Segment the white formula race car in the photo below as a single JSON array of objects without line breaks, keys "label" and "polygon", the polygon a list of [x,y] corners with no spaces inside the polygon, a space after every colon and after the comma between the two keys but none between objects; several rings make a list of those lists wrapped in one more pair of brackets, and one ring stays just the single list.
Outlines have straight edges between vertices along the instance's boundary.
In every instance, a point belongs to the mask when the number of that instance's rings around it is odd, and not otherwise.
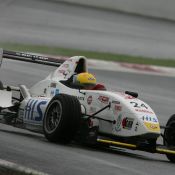
[{"label": "white formula race car", "polygon": [[[72,75],[84,72],[88,72],[87,63],[87,59],[82,56],[78,56],[72,57],[63,62],[55,58],[20,52],[7,51],[2,49],[0,51],[0,63],[2,63],[3,58],[25,61],[48,65],[57,66],[57,69],[45,78],[34,85],[29,90],[25,85],[21,85],[18,87],[4,85],[0,81],[0,121],[3,123],[30,130],[36,132],[44,133],[45,137],[52,142],[68,143],[73,140],[82,143],[105,146],[113,146],[145,151],[155,153],[166,154],[170,161],[175,162],[175,117],[170,118],[165,127],[161,127],[166,131],[161,135],[159,122],[156,115],[149,105],[137,98],[139,94],[132,92],[111,92],[106,90],[98,84],[91,90],[84,90],[81,86],[77,86],[72,83]],[[159,146],[156,142],[159,136],[163,136],[164,140],[164,144]],[[18,91],[18,95],[15,94],[14,91]]]}]

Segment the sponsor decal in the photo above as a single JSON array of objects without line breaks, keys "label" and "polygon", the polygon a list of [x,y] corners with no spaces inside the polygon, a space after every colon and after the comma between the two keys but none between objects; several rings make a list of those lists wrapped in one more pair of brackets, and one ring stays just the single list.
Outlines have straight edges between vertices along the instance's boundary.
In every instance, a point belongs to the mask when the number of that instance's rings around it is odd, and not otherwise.
[{"label": "sponsor decal", "polygon": [[58,73],[63,74],[65,76],[66,76],[72,71],[68,70],[58,70]]},{"label": "sponsor decal", "polygon": [[78,100],[84,100],[84,97],[77,96]]},{"label": "sponsor decal", "polygon": [[160,132],[160,128],[159,123],[156,123],[144,122],[144,124],[149,131],[156,132]]},{"label": "sponsor decal", "polygon": [[63,67],[64,68],[68,68],[69,66],[69,64],[63,64],[62,68]]},{"label": "sponsor decal", "polygon": [[114,108],[114,114],[117,115],[118,113],[118,112],[122,111],[122,106],[118,105],[115,105]]},{"label": "sponsor decal", "polygon": [[96,112],[96,108],[92,106],[91,106],[89,110],[90,115],[95,113]]},{"label": "sponsor decal", "polygon": [[142,117],[142,120],[145,121],[149,122],[158,123],[158,119],[155,117],[153,117],[146,115]]},{"label": "sponsor decal", "polygon": [[129,131],[132,127],[134,119],[132,118],[127,118],[127,117],[122,120],[122,125],[123,129],[128,129]]},{"label": "sponsor decal", "polygon": [[153,112],[148,110],[142,109],[135,109],[135,111],[144,113],[155,114]]},{"label": "sponsor decal", "polygon": [[25,120],[29,120],[38,121],[36,122],[42,121],[43,117],[44,117],[44,113],[42,107],[42,106],[46,106],[47,102],[48,101],[42,101],[31,99],[27,102],[27,105],[25,106],[24,113],[24,118]]},{"label": "sponsor decal", "polygon": [[87,104],[90,105],[91,104],[93,99],[92,100],[92,96],[89,96],[87,99]]},{"label": "sponsor decal", "polygon": [[55,88],[56,88],[56,83],[52,83],[51,82],[50,87]]},{"label": "sponsor decal", "polygon": [[118,111],[122,111],[122,106],[118,105],[115,105],[115,110]]},{"label": "sponsor decal", "polygon": [[59,89],[56,89],[55,91],[55,95],[59,94]]},{"label": "sponsor decal", "polygon": [[66,70],[58,70],[59,73],[64,74]]},{"label": "sponsor decal", "polygon": [[103,96],[99,96],[98,99],[101,103],[108,104],[109,100],[109,97]]},{"label": "sponsor decal", "polygon": [[52,88],[50,92],[51,96],[55,96],[55,95],[59,94],[59,89],[53,88]]},{"label": "sponsor decal", "polygon": [[16,52],[16,55],[29,58],[32,58],[32,60],[37,60],[35,59],[44,60],[49,60],[49,58],[41,55],[35,55],[28,53],[20,52]]},{"label": "sponsor decal", "polygon": [[139,123],[137,121],[135,128],[136,133],[138,130]]},{"label": "sponsor decal", "polygon": [[120,102],[118,101],[112,101],[113,104],[120,104]]},{"label": "sponsor decal", "polygon": [[47,88],[44,89],[44,94],[48,93],[47,92]]},{"label": "sponsor decal", "polygon": [[89,77],[88,80],[95,80],[95,78],[91,77]]},{"label": "sponsor decal", "polygon": [[51,93],[50,91],[51,96],[54,96],[55,94],[55,89],[51,89]]},{"label": "sponsor decal", "polygon": [[122,118],[122,114],[120,114],[117,119],[115,129],[116,131],[120,131],[121,129]]}]

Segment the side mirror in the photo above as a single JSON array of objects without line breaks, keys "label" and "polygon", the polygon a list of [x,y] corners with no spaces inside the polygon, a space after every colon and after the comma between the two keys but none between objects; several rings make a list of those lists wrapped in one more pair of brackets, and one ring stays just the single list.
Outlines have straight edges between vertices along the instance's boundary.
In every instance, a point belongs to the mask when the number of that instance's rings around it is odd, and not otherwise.
[{"label": "side mirror", "polygon": [[131,95],[133,97],[137,98],[138,97],[138,93],[129,91],[125,91],[125,94]]}]

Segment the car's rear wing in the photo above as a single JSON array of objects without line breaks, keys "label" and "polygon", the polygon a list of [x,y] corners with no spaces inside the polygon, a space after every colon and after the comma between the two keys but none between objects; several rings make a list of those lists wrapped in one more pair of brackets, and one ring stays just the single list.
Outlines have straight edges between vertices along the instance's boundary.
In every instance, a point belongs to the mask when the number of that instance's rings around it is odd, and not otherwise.
[{"label": "car's rear wing", "polygon": [[39,55],[30,53],[20,52],[4,50],[1,47],[0,50],[0,66],[1,66],[3,58],[9,59],[22,61],[35,63],[47,65],[59,67],[65,60],[61,58],[59,59],[55,57],[54,59],[54,57]]}]

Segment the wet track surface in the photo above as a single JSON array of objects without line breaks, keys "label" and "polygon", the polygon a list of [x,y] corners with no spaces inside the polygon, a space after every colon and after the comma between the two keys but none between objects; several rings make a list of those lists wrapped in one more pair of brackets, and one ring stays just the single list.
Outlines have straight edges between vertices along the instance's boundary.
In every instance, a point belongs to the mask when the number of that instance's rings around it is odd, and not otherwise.
[{"label": "wet track surface", "polygon": [[175,22],[157,20],[141,17],[128,15],[120,13],[94,9],[66,4],[52,0],[7,0],[0,0],[0,42],[4,41],[28,43],[64,47],[68,47],[80,49],[93,50],[108,52],[120,53],[147,56],[171,58],[175,58]]},{"label": "wet track surface", "polygon": [[[167,174],[174,175],[175,168],[173,164],[169,163],[164,155],[153,154],[136,151],[131,151],[123,149],[107,150],[101,150],[80,146],[75,144],[67,145],[62,145],[50,143],[42,135],[4,125],[0,125],[0,158],[10,161],[51,174],[99,174],[103,175],[108,174],[145,175],[150,174],[154,175]],[[106,84],[108,89],[119,90],[119,91],[128,90],[137,91],[141,99],[149,103],[156,112],[157,113],[161,123],[165,123],[170,115],[174,112],[174,98],[175,100],[174,89],[175,85],[174,78],[138,74],[107,71],[95,70],[90,70],[95,74],[98,81]],[[25,84],[29,87],[34,83],[48,75],[50,71],[55,68],[44,66],[26,63],[22,63],[9,61],[4,63],[0,72],[0,79],[6,84],[12,84],[16,85],[21,84]]]}]

